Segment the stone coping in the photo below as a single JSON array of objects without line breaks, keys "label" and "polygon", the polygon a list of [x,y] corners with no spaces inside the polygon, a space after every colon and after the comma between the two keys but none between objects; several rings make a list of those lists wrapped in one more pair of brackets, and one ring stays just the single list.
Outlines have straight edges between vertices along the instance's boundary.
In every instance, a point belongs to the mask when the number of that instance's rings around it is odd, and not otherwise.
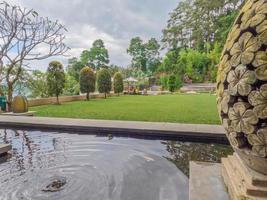
[{"label": "stone coping", "polygon": [[5,154],[12,149],[11,145],[9,144],[0,144],[0,156],[3,154]]},{"label": "stone coping", "polygon": [[29,112],[18,113],[10,112],[6,112],[0,113],[1,115],[16,116],[35,116],[33,115],[37,112],[35,111],[27,111]]},{"label": "stone coping", "polygon": [[160,138],[162,137],[166,139],[169,138],[173,138],[188,141],[209,142],[224,143],[228,143],[223,127],[218,125],[185,124],[173,123],[149,122],[126,121],[106,120],[76,119],[68,118],[60,118],[38,117],[14,116],[6,116],[0,115],[0,128],[34,129],[43,130],[51,130],[73,132],[81,133],[86,134],[111,134],[124,136],[139,137],[151,137]]}]

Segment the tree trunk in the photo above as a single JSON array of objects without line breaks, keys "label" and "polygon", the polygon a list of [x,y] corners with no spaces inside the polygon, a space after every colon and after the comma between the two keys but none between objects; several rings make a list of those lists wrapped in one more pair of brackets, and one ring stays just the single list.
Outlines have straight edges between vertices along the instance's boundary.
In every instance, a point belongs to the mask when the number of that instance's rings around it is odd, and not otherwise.
[{"label": "tree trunk", "polygon": [[89,92],[87,92],[86,96],[86,100],[89,101],[90,99]]},{"label": "tree trunk", "polygon": [[104,98],[106,99],[106,91],[104,94]]},{"label": "tree trunk", "polygon": [[118,91],[117,96],[120,96],[119,92]]},{"label": "tree trunk", "polygon": [[12,85],[8,84],[8,89],[7,104],[7,111],[10,112],[12,111],[12,101],[13,87]]},{"label": "tree trunk", "polygon": [[59,96],[57,95],[56,97],[57,101],[58,106],[60,104],[59,101]]}]

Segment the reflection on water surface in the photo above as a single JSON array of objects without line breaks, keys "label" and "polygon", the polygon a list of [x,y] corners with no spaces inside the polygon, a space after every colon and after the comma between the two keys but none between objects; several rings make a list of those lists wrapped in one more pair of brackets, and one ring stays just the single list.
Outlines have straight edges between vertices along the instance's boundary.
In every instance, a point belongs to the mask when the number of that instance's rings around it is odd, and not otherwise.
[{"label": "reflection on water surface", "polygon": [[0,143],[11,143],[13,148],[11,154],[4,157],[0,158],[0,187],[1,189],[0,200],[10,199],[14,200],[19,199],[66,199],[72,200],[76,199],[109,200],[166,200],[188,199],[188,172],[189,160],[214,161],[219,161],[221,157],[226,155],[232,152],[231,148],[225,145],[192,143],[187,143],[176,141],[151,140],[115,137],[98,137],[94,135],[85,135],[61,133],[54,133],[35,131],[26,131],[0,130]]}]

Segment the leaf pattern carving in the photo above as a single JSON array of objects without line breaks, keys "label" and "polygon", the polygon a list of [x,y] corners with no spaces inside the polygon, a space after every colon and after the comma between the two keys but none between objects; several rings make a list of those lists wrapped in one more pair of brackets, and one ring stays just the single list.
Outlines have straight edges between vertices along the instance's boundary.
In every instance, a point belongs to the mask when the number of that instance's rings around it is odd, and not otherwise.
[{"label": "leaf pattern carving", "polygon": [[254,71],[248,70],[247,69],[244,65],[239,65],[239,66],[234,69],[236,70],[231,70],[228,75],[227,78],[227,80],[229,84],[229,92],[230,94],[235,96],[238,95],[245,96],[249,94],[251,90],[251,84],[253,84],[256,80],[255,74]]},{"label": "leaf pattern carving", "polygon": [[232,66],[236,66],[240,64],[241,63],[245,65],[249,64],[253,61],[254,57],[254,53],[261,47],[261,45],[257,37],[254,37],[251,32],[246,32],[239,38],[238,42],[235,43],[232,48],[230,52],[231,56],[232,54],[231,60],[231,64]]},{"label": "leaf pattern carving", "polygon": [[252,146],[252,151],[257,155],[261,157],[267,158],[267,128],[263,128],[259,130],[258,130],[257,134],[252,134],[248,136],[248,140],[249,142]]},{"label": "leaf pattern carving", "polygon": [[249,103],[254,106],[253,110],[256,115],[260,118],[263,119],[267,119],[267,84],[265,84],[261,86],[259,91],[252,91],[249,96],[248,99],[249,99]]},{"label": "leaf pattern carving", "polygon": [[229,109],[229,113],[228,114],[229,118],[231,121],[231,125],[235,132],[242,132],[246,134],[252,134],[255,130],[255,126],[253,125],[257,124],[258,120],[257,116],[254,114],[253,110],[249,109],[247,109],[248,105],[246,103],[242,102],[237,102],[239,103],[235,103],[233,107]]}]

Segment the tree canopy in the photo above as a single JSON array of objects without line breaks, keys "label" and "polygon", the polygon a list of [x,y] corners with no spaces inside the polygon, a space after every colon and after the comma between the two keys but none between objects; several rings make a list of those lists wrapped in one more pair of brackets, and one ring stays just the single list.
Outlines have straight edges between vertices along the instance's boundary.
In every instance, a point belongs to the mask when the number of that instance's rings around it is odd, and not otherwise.
[{"label": "tree canopy", "polygon": [[155,38],[152,38],[146,42],[142,42],[144,41],[139,37],[136,37],[131,39],[129,46],[127,50],[127,53],[132,56],[132,59],[131,64],[133,68],[141,69],[144,73],[145,72],[149,70],[153,72],[157,70],[156,69],[160,62],[159,55],[160,46],[158,42]]},{"label": "tree canopy", "polygon": [[226,38],[229,28],[237,14],[237,11],[245,0],[216,0],[212,1],[208,0],[182,0],[178,5],[170,14],[170,19],[168,20],[166,28],[163,29],[163,37],[162,41],[165,47],[172,49],[176,49],[180,47],[185,48],[193,48],[199,50],[203,50],[206,43],[214,44],[214,42],[219,40],[223,43],[225,42]]},{"label": "tree canopy", "polygon": [[80,89],[82,93],[86,93],[87,94],[86,97],[88,101],[89,99],[89,93],[95,91],[95,83],[96,79],[94,71],[89,67],[88,66],[83,68],[82,69],[80,73]]},{"label": "tree canopy", "polygon": [[117,93],[119,96],[119,93],[123,92],[124,87],[123,82],[123,78],[120,72],[116,72],[118,73],[115,73],[113,80],[114,93]]},{"label": "tree canopy", "polygon": [[65,75],[63,66],[60,62],[56,61],[53,61],[49,63],[49,66],[47,70],[47,81],[48,91],[49,95],[53,96],[54,94],[57,98],[57,104],[59,104],[59,95],[62,94],[65,84],[66,78],[65,80]]},{"label": "tree canopy", "polygon": [[105,67],[109,64],[109,56],[108,51],[105,47],[103,40],[99,39],[94,41],[90,50],[84,50],[81,55],[80,58],[80,60],[83,65],[87,65],[92,66],[93,69],[99,69]]},{"label": "tree canopy", "polygon": [[111,76],[108,70],[104,68],[100,70],[97,75],[97,82],[98,90],[100,93],[104,93],[106,99],[107,92],[108,94],[111,90],[112,84],[111,80]]}]

